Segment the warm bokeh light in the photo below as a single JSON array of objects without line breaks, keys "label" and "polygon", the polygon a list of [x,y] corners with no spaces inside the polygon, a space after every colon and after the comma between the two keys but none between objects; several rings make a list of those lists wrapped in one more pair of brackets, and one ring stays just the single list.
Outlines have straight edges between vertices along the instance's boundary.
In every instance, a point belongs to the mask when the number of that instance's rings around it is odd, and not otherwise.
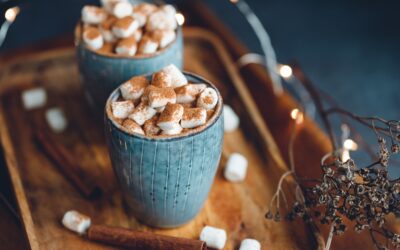
[{"label": "warm bokeh light", "polygon": [[235,3],[236,3],[240,0],[230,0],[230,2]]},{"label": "warm bokeh light", "polygon": [[304,116],[302,112],[298,109],[297,108],[292,110],[290,115],[292,119],[296,121],[297,124],[301,124],[304,120]]},{"label": "warm bokeh light", "polygon": [[342,155],[341,159],[342,157],[342,162],[345,162],[349,160],[350,158],[350,154],[349,150],[344,150],[342,151]]},{"label": "warm bokeh light", "polygon": [[291,77],[293,72],[292,73],[292,68],[290,66],[286,65],[279,65],[278,70],[279,73],[281,77],[285,78],[289,78]]},{"label": "warm bokeh light", "polygon": [[185,19],[184,15],[180,13],[176,13],[175,17],[176,16],[177,23],[181,26],[184,24],[185,20]]},{"label": "warm bokeh light", "polygon": [[13,22],[18,14],[20,10],[19,7],[12,7],[14,8],[9,8],[5,13],[5,19],[9,22]]},{"label": "warm bokeh light", "polygon": [[356,151],[358,148],[358,146],[356,142],[355,142],[351,139],[346,139],[343,144],[343,147],[347,150]]}]

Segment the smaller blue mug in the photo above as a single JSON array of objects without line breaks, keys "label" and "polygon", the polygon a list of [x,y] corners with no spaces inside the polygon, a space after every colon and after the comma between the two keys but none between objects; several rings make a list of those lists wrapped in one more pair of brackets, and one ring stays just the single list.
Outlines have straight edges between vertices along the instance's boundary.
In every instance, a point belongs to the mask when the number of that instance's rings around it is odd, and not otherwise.
[{"label": "smaller blue mug", "polygon": [[174,64],[181,70],[183,66],[183,45],[182,28],[178,26],[176,39],[169,45],[165,48],[151,55],[140,55],[132,57],[112,54],[100,53],[87,48],[81,40],[81,24],[78,24],[75,31],[75,40],[79,69],[87,98],[93,108],[101,111],[110,93],[123,82],[134,76],[145,75],[158,71],[170,64]]},{"label": "smaller blue mug", "polygon": [[204,129],[191,131],[187,134],[168,137],[148,137],[137,134],[130,134],[124,131],[121,126],[112,119],[111,102],[117,100],[120,95],[119,87],[113,91],[107,101],[105,111],[105,131],[110,155],[113,167],[127,203],[132,210],[136,218],[143,223],[153,227],[166,228],[177,227],[186,223],[196,216],[202,207],[207,197],[213,182],[219,163],[222,150],[224,130],[223,125],[222,98],[215,86],[208,81],[196,75],[184,72],[189,81],[195,83],[205,83],[217,91],[219,99],[214,115],[207,123]]}]

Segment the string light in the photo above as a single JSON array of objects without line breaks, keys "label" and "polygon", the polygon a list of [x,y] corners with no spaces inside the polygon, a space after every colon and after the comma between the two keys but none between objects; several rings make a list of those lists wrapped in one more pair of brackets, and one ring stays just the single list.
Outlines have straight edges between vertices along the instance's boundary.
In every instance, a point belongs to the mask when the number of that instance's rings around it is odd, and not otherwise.
[{"label": "string light", "polygon": [[11,8],[7,9],[4,16],[6,21],[1,25],[0,30],[0,45],[1,47],[6,37],[8,30],[11,25],[15,20],[20,11],[20,8],[16,6],[16,7]]},{"label": "string light", "polygon": [[5,13],[5,18],[8,22],[13,23],[16,17],[20,11],[19,7],[12,7],[14,8],[9,8]]},{"label": "string light", "polygon": [[288,65],[278,65],[278,71],[281,77],[285,78],[286,79],[291,77],[293,72],[291,67]]},{"label": "string light", "polygon": [[358,144],[351,139],[346,139],[343,144],[343,147],[348,150],[352,151],[356,151],[358,148]]},{"label": "string light", "polygon": [[350,134],[350,129],[347,124],[343,124],[341,125],[342,135],[341,134],[342,145],[341,156],[342,162],[346,162],[347,161],[351,158],[350,153],[350,151],[356,151],[358,148],[358,146],[356,142],[349,138]]},{"label": "string light", "polygon": [[175,17],[177,21],[177,23],[181,26],[184,24],[185,20],[185,18],[183,14],[181,13],[176,13]]},{"label": "string light", "polygon": [[303,123],[304,119],[304,114],[298,109],[296,108],[292,110],[290,114],[291,118],[297,123],[295,124],[299,124]]},{"label": "string light", "polygon": [[273,88],[275,95],[281,95],[283,92],[283,88],[280,76],[278,72],[276,72],[277,64],[276,55],[271,42],[269,35],[261,22],[257,16],[252,10],[248,4],[243,0],[230,0],[230,2],[234,4],[246,19],[249,24],[257,37],[262,49],[264,56],[265,65],[270,75],[273,84]]}]

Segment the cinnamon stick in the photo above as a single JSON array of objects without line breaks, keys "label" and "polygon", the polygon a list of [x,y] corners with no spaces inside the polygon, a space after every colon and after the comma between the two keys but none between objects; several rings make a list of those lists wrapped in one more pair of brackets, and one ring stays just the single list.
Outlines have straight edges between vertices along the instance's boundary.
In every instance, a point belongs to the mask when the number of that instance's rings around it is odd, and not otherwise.
[{"label": "cinnamon stick", "polygon": [[96,186],[91,182],[87,181],[81,167],[76,163],[73,157],[67,149],[61,144],[55,141],[52,137],[48,135],[44,132],[37,130],[35,133],[35,140],[41,147],[48,157],[57,165],[59,169],[63,174],[73,185],[85,198],[93,198],[97,197],[101,193],[100,188]]},{"label": "cinnamon stick", "polygon": [[87,237],[91,240],[115,246],[138,250],[206,250],[207,248],[206,243],[203,241],[162,235],[160,235],[148,232],[144,232],[126,229],[122,228],[99,225],[92,225],[88,231]]}]

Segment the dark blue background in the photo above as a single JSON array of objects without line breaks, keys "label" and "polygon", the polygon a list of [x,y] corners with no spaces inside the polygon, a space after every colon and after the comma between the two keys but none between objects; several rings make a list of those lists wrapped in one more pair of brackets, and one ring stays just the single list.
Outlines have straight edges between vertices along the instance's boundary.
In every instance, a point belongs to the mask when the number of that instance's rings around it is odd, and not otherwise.
[{"label": "dark blue background", "polygon": [[[400,120],[400,62],[399,58],[400,54],[400,1],[390,0],[383,1],[351,0],[344,1],[292,0],[268,0],[264,1],[248,0],[249,5],[253,8],[264,24],[268,31],[280,62],[287,63],[294,59],[298,61],[312,80],[322,89],[328,92],[344,107],[362,115],[377,115],[390,119]],[[15,23],[11,28],[6,41],[0,51],[5,51],[39,41],[43,39],[71,32],[80,15],[80,10],[83,5],[89,3],[96,3],[96,1],[70,0],[35,0],[25,2],[22,10]],[[260,47],[252,31],[235,7],[227,0],[207,0],[206,2],[215,12],[249,48],[256,52],[260,52]],[[374,136],[370,135],[367,139],[372,140]]]}]

